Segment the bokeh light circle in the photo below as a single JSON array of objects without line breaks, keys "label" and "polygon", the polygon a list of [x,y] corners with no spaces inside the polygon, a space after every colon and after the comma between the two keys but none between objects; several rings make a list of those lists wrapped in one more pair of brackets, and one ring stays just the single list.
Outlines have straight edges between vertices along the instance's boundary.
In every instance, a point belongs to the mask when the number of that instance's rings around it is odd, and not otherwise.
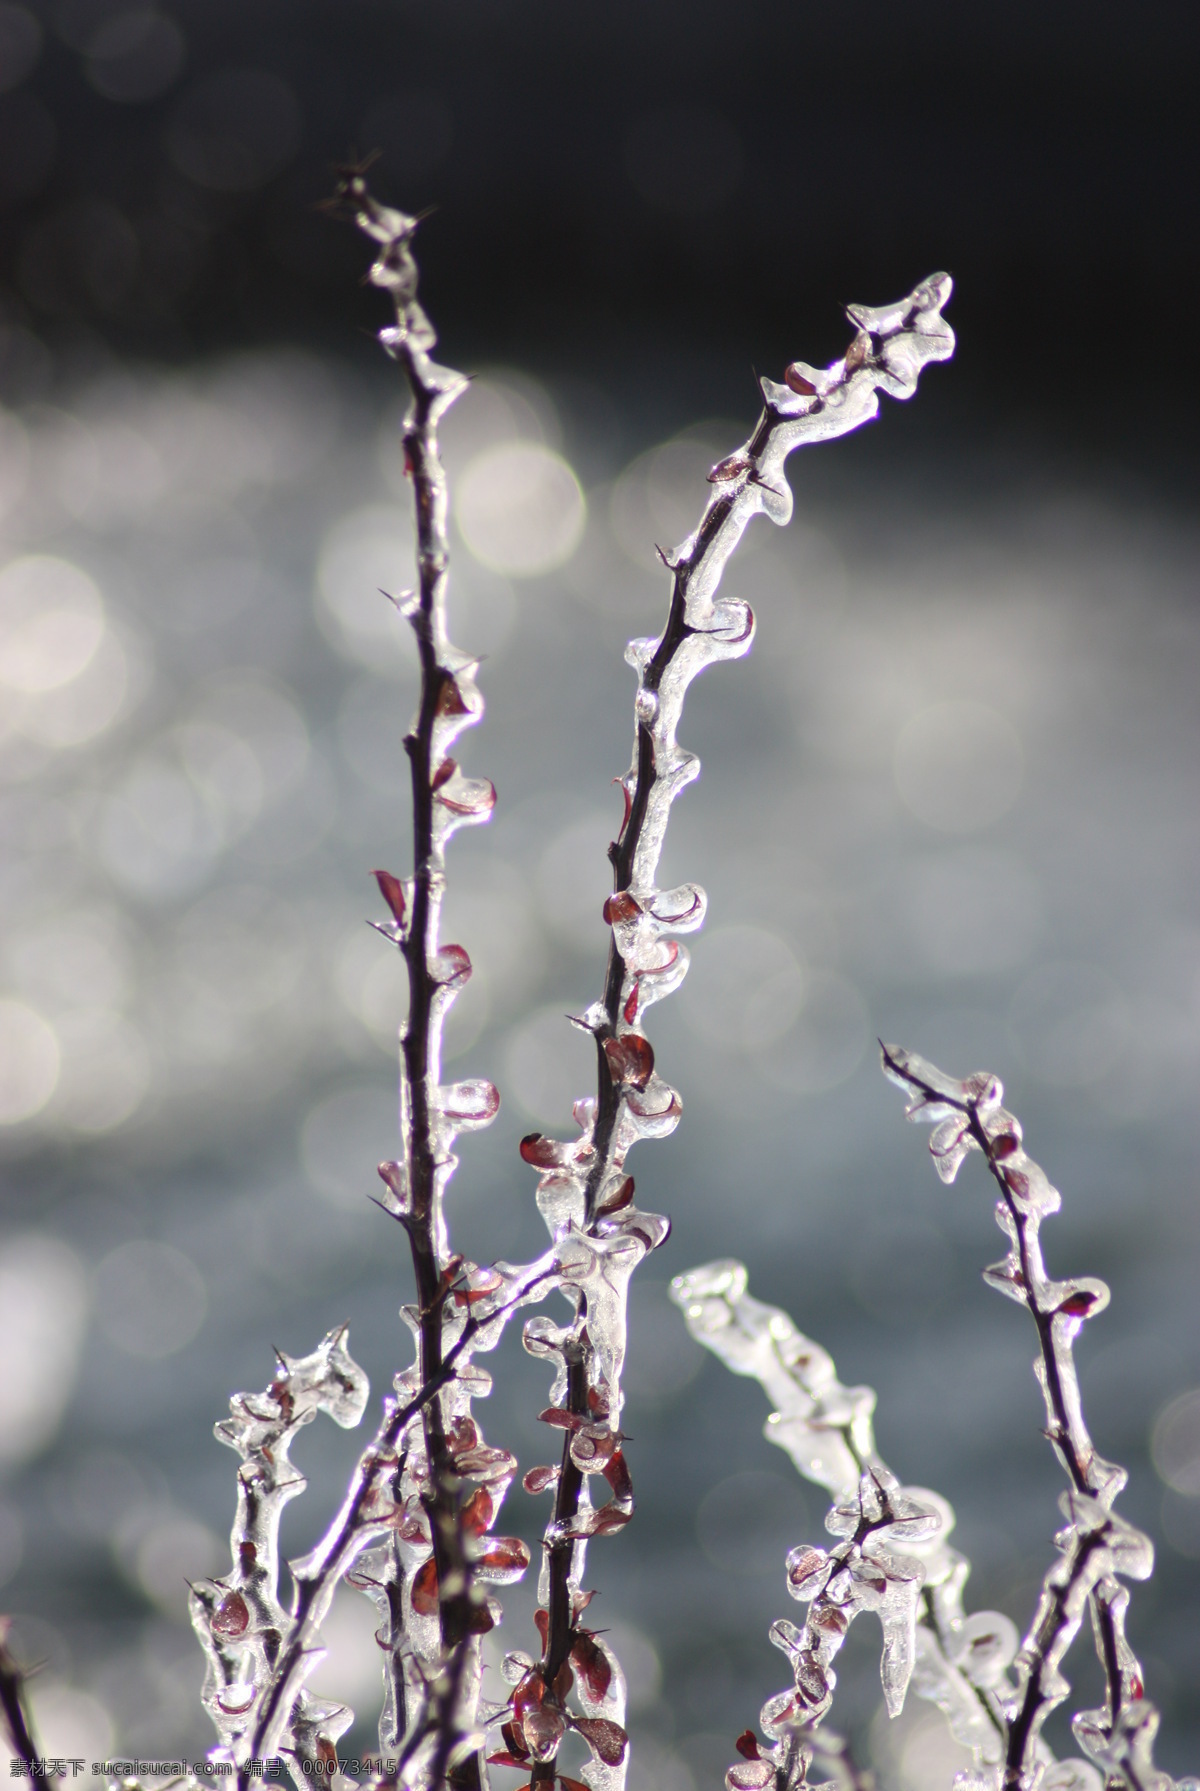
[{"label": "bokeh light circle", "polygon": [[457,524],[471,553],[488,569],[514,577],[531,577],[547,573],[567,563],[580,544],[586,519],[586,504],[578,480],[566,460],[540,442],[509,441],[483,451],[468,463],[459,485],[456,509]]}]

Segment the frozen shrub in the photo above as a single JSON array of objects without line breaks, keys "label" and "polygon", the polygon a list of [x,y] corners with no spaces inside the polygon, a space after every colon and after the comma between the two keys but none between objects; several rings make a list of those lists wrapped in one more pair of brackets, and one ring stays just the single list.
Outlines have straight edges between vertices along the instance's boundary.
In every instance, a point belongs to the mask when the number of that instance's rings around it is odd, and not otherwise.
[{"label": "frozen shrub", "polygon": [[[411,777],[412,864],[408,873],[376,870],[382,913],[374,924],[406,966],[409,1009],[401,1037],[399,1149],[380,1169],[379,1205],[409,1241],[413,1300],[402,1310],[414,1341],[326,1533],[280,1585],[279,1519],[306,1483],[289,1458],[296,1432],[322,1415],[345,1427],[363,1419],[370,1395],[341,1326],[300,1360],[281,1355],[264,1391],[235,1394],[216,1435],[240,1457],[230,1569],[191,1587],[191,1617],[207,1657],[203,1699],[218,1733],[211,1764],[244,1784],[280,1757],[298,1785],[342,1771],[336,1750],[353,1713],[307,1688],[335,1590],[345,1582],[373,1602],[385,1685],[373,1783],[475,1791],[492,1763],[519,1769],[531,1786],[581,1788],[558,1764],[572,1733],[588,1752],[579,1777],[589,1791],[622,1791],[629,1761],[624,1673],[612,1644],[588,1622],[587,1544],[625,1528],[635,1507],[622,1423],[628,1289],[633,1272],[668,1236],[669,1220],[639,1207],[627,1160],[636,1143],[668,1135],[680,1121],[680,1096],[659,1072],[645,1022],[650,1007],[680,986],[690,962],[682,937],[703,925],[707,899],[697,883],[662,890],[656,878],[673,800],[700,768],[677,738],[688,684],[708,666],[749,653],[756,623],[748,604],[719,594],[723,567],[757,514],[784,526],[793,507],[784,464],[792,450],[848,433],[877,414],[880,394],[911,398],[924,365],[952,355],[947,276],[932,276],[894,306],[848,308],[854,335],[844,356],[827,369],[793,361],[781,381],[761,380],[763,411],[747,441],[711,468],[707,502],[692,534],[659,552],[671,585],[662,631],[626,649],[636,680],[633,750],[604,916],[611,939],[600,995],[572,1021],[595,1045],[596,1093],[576,1103],[571,1137],[527,1136],[520,1145],[550,1242],[533,1262],[477,1264],[452,1247],[443,1206],[458,1136],[493,1121],[501,1096],[487,1080],[442,1081],[442,1027],[472,972],[468,948],[441,936],[447,842],[459,828],[488,821],[496,792],[451,755],[484,713],[475,657],[446,638],[447,498],[437,427],[468,381],[432,359],[436,337],[418,298],[413,217],[375,202],[358,170],[345,172],[338,197],[376,247],[369,279],[395,307],[379,338],[409,387],[402,448],[417,518],[416,586],[394,598],[398,626],[412,629],[421,671],[418,709],[405,742]],[[779,1311],[751,1298],[741,1264],[723,1260],[677,1278],[672,1291],[694,1335],[738,1373],[758,1378],[775,1407],[766,1432],[831,1499],[827,1547],[799,1539],[786,1561],[786,1587],[808,1614],[771,1630],[793,1677],[739,1739],[728,1791],[790,1791],[808,1785],[813,1764],[839,1786],[867,1785],[843,1741],[822,1726],[836,1690],[834,1661],[853,1618],[868,1611],[881,1622],[884,1703],[895,1715],[910,1687],[936,1705],[975,1760],[963,1791],[1167,1791],[1150,1755],[1157,1718],[1124,1635],[1125,1580],[1150,1573],[1150,1544],[1112,1510],[1125,1475],[1096,1456],[1085,1429],[1070,1349],[1077,1331],[1108,1299],[1101,1282],[1048,1278],[1037,1230],[1059,1198],[1025,1151],[993,1077],[954,1080],[895,1047],[884,1048],[884,1070],[908,1093],[910,1117],[932,1120],[934,1164],[948,1181],[973,1149],[985,1156],[1011,1252],[986,1278],[1034,1315],[1050,1438],[1069,1476],[1059,1551],[1024,1641],[1004,1615],[964,1611],[967,1562],[948,1543],[954,1514],[938,1494],[901,1484],[875,1452],[871,1389],[843,1387],[827,1354]],[[493,1384],[484,1363],[515,1313],[563,1295],[567,1316],[528,1315],[522,1342],[550,1373],[546,1462],[526,1469],[523,1486],[550,1503],[540,1547],[536,1656],[513,1648],[502,1655],[507,1697],[491,1704],[482,1697],[482,1639],[503,1623],[498,1591],[530,1567],[530,1547],[497,1527],[518,1461],[484,1437],[475,1407]],[[1089,1611],[1106,1677],[1105,1707],[1074,1717],[1081,1759],[1053,1762],[1041,1734],[1045,1716],[1069,1694],[1059,1665]],[[19,1670],[0,1646],[0,1702],[16,1752],[32,1776],[38,1756],[21,1707]]]}]

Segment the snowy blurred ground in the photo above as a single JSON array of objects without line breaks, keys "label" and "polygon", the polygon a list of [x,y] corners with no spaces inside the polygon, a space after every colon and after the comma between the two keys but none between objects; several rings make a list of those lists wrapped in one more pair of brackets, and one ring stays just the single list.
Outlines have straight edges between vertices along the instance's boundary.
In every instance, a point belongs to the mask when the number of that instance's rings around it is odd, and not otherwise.
[{"label": "snowy blurred ground", "polygon": [[[764,1631],[784,1609],[782,1553],[821,1530],[819,1503],[761,1438],[761,1396],[702,1358],[664,1298],[669,1276],[712,1255],[743,1254],[754,1286],[834,1350],[843,1379],[879,1387],[881,1448],[899,1473],[949,1495],[975,1569],[968,1598],[1027,1620],[1057,1521],[1058,1472],[1041,1437],[1030,1328],[978,1281],[1001,1247],[978,1164],[944,1190],[874,1064],[876,1033],[917,1047],[950,1070],[997,1069],[1066,1205],[1045,1235],[1054,1268],[1106,1275],[1114,1304],[1079,1346],[1096,1442],[1134,1470],[1123,1508],[1156,1536],[1161,1566],[1132,1604],[1152,1695],[1167,1708],[1161,1763],[1180,1771],[1200,1755],[1200,1392],[1197,1332],[1196,1092],[1200,1049],[1199,539],[1184,517],[1034,465],[996,493],[969,466],[913,462],[894,406],[872,440],[792,460],[798,519],[785,534],[757,522],[726,582],[760,617],[754,656],[700,681],[681,734],[705,768],[676,810],[662,881],[702,880],[711,909],[686,988],[650,1020],[661,1071],[682,1090],[686,1118],[673,1141],[636,1154],[640,1201],[674,1215],[675,1235],[634,1284],[628,1427],[641,1510],[629,1533],[593,1545],[590,1577],[636,1687],[634,1791],[717,1785],[736,1735],[787,1676]],[[0,1136],[6,1184],[0,1246],[0,1581],[25,1654],[46,1661],[34,1698],[47,1743],[61,1753],[203,1750],[199,1654],[185,1623],[185,1578],[222,1569],[235,1462],[211,1437],[230,1390],[266,1384],[273,1345],[301,1354],[343,1316],[378,1395],[402,1359],[403,1240],[368,1201],[376,1160],[393,1153],[399,964],[363,921],[378,910],[370,869],[406,870],[403,737],[414,693],[413,660],[380,587],[407,583],[411,540],[387,367],[371,391],[337,365],[280,352],[172,376],[114,368],[61,400],[3,419],[0,602]],[[532,1255],[541,1233],[514,1140],[533,1125],[564,1128],[591,1062],[562,1015],[596,993],[607,933],[599,916],[632,723],[624,638],[657,628],[667,588],[652,551],[685,535],[707,494],[702,474],[750,422],[701,425],[625,465],[605,451],[603,399],[505,372],[480,379],[444,431],[456,500],[452,635],[483,654],[488,717],[464,758],[499,787],[495,823],[454,842],[446,934],[467,944],[477,970],[449,1028],[458,1073],[492,1075],[506,1103],[494,1130],[466,1143],[450,1206],[455,1242],[474,1257]],[[955,1763],[920,1705],[893,1731],[877,1721],[876,1648],[860,1624],[843,1657],[844,1721],[867,1732],[896,1791],[948,1787]],[[485,1425],[529,1464],[545,1457],[544,1376],[509,1340]],[[356,1704],[369,1739],[375,1679],[368,1606],[346,1595],[319,1683]],[[331,1507],[357,1441],[312,1430],[297,1451],[312,1491],[288,1511],[287,1547],[302,1548]],[[517,1490],[508,1519],[533,1541],[542,1507]],[[530,1586],[509,1596],[520,1646],[532,1642]]]}]

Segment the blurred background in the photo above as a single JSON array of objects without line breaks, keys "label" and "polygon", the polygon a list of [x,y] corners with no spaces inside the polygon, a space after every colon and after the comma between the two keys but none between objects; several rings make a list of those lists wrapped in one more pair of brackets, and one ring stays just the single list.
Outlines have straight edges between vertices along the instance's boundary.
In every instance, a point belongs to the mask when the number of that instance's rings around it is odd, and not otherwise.
[{"label": "blurred background", "polygon": [[[590,1054],[561,1016],[597,993],[607,935],[599,916],[632,728],[625,638],[657,629],[667,593],[652,545],[678,542],[701,512],[706,468],[744,439],[757,412],[753,371],[842,352],[841,301],[889,302],[938,266],[954,272],[958,355],[870,430],[790,462],[797,516],[787,533],[756,522],[725,583],[759,612],[755,655],[697,684],[681,735],[705,769],[675,810],[662,881],[703,881],[711,909],[685,989],[650,1018],[661,1070],[683,1093],[682,1128],[633,1159],[642,1205],[674,1215],[674,1236],[634,1281],[627,1426],[640,1514],[628,1533],[593,1545],[590,1577],[633,1684],[634,1791],[718,1786],[735,1737],[787,1675],[765,1632],[784,1613],[783,1553],[822,1534],[822,1504],[760,1436],[765,1402],[691,1345],[664,1294],[670,1276],[713,1255],[744,1254],[754,1287],[833,1350],[843,1379],[878,1387],[880,1448],[900,1476],[948,1495],[975,1568],[967,1599],[1027,1622],[1059,1518],[1027,1323],[978,1280],[1002,1249],[977,1163],[944,1190],[875,1066],[875,1034],[907,1042],[953,1071],[998,1070],[1066,1206],[1044,1235],[1052,1269],[1106,1275],[1114,1304],[1078,1347],[1097,1446],[1133,1469],[1123,1509],[1156,1539],[1158,1575],[1134,1594],[1131,1630],[1166,1718],[1159,1759],[1177,1773],[1200,1758],[1200,1432],[1196,1091],[1200,1060],[1195,383],[1186,346],[1197,268],[1196,9],[1179,5],[883,6],[443,0],[4,0],[0,7],[0,1153],[0,1602],[14,1614],[45,1742],[59,1753],[161,1755],[208,1746],[184,1581],[225,1564],[236,1460],[211,1437],[231,1390],[267,1384],[273,1345],[299,1355],[343,1317],[378,1395],[407,1356],[403,1241],[366,1198],[393,1143],[400,966],[363,921],[379,909],[370,869],[406,870],[403,738],[415,689],[412,659],[378,587],[406,584],[412,537],[397,446],[398,383],[371,336],[385,319],[360,240],[316,210],[346,152],[378,149],[381,195],[435,213],[421,228],[422,287],[448,361],[477,377],[444,431],[454,492],[452,634],[483,655],[488,717],[464,757],[500,790],[494,823],[453,843],[447,925],[477,966],[449,1032],[454,1073],[492,1076],[505,1100],[495,1128],[465,1142],[449,1208],[455,1244],[475,1258],[532,1256],[544,1240],[515,1140],[534,1125],[564,1130]],[[947,1788],[960,1761],[919,1703],[893,1726],[878,1717],[877,1634],[852,1630],[835,1711],[894,1791]],[[544,1375],[509,1338],[484,1426],[529,1466],[547,1458]],[[317,1682],[354,1704],[369,1743],[377,1698],[369,1606],[346,1596]],[[289,1509],[284,1544],[296,1553],[324,1526],[359,1442],[314,1426],[295,1452],[312,1490]],[[515,1490],[502,1525],[536,1538],[544,1505]],[[513,1646],[531,1646],[533,1585],[509,1593]],[[1099,1694],[1087,1636],[1074,1656],[1083,1699]]]}]

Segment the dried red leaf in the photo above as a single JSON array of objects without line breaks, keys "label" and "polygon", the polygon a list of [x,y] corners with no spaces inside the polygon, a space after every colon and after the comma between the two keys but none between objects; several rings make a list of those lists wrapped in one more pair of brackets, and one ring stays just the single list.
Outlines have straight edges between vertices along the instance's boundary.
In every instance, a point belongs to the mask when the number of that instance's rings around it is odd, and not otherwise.
[{"label": "dried red leaf", "polygon": [[519,1757],[511,1752],[504,1751],[486,1755],[487,1763],[522,1769],[528,1765],[529,1757],[527,1753]]},{"label": "dried red leaf", "polygon": [[603,1470],[604,1477],[611,1487],[616,1498],[620,1500],[632,1500],[633,1494],[632,1482],[627,1463],[622,1450],[618,1448],[613,1451]]},{"label": "dried red leaf", "polygon": [[760,1759],[744,1763],[736,1763],[730,1767],[726,1775],[726,1784],[733,1791],[763,1791],[775,1781],[775,1769],[767,1762]]},{"label": "dried red leaf", "polygon": [[480,1441],[479,1429],[474,1419],[467,1415],[461,1415],[452,1422],[448,1436],[448,1441],[452,1450],[463,1450],[475,1447]]},{"label": "dried red leaf", "polygon": [[598,1203],[597,1210],[598,1215],[610,1214],[626,1209],[631,1203],[636,1189],[633,1176],[626,1176],[617,1186]]},{"label": "dried red leaf", "polygon": [[[644,1090],[635,1088],[635,1092],[628,1097],[628,1109],[637,1117],[663,1121],[680,1117],[682,1110],[677,1091],[669,1090],[666,1098],[661,1106],[654,1107],[635,1097]],[[662,1098],[661,1088],[658,1097]]]},{"label": "dried red leaf", "polygon": [[406,900],[402,882],[389,871],[376,869],[371,874],[375,877],[381,893],[398,926],[404,926],[406,908]]},{"label": "dried red leaf", "polygon": [[474,1635],[485,1635],[495,1628],[495,1619],[487,1604],[482,1603],[470,1605],[468,1614],[467,1627],[468,1633]]},{"label": "dried red leaf", "polygon": [[806,1548],[789,1562],[788,1571],[788,1581],[792,1587],[797,1588],[810,1581],[828,1565],[828,1558],[824,1551],[811,1548]]},{"label": "dried red leaf", "polygon": [[490,813],[495,806],[497,798],[495,788],[489,780],[483,779],[466,786],[466,792],[457,797],[453,797],[439,789],[438,798],[442,805],[453,813],[465,816],[472,816]]},{"label": "dried red leaf", "polygon": [[1002,1171],[1004,1181],[1011,1192],[1019,1197],[1025,1197],[1029,1191],[1029,1178],[1025,1173],[1008,1167]]},{"label": "dried red leaf", "polygon": [[670,970],[677,960],[679,953],[679,944],[674,940],[667,940],[662,942],[664,949],[664,957],[661,963],[645,967],[639,973],[639,983],[643,980],[664,975]]},{"label": "dried red leaf", "polygon": [[249,1697],[242,1704],[230,1704],[218,1696],[217,1703],[223,1713],[233,1716],[244,1714],[251,1708],[257,1696],[257,1688],[251,1688]]},{"label": "dried red leaf", "polygon": [[566,1728],[566,1714],[554,1703],[548,1700],[545,1704],[527,1716],[524,1723],[525,1734],[533,1751],[543,1760],[554,1757]]},{"label": "dried red leaf", "polygon": [[990,1155],[995,1160],[1003,1160],[1012,1155],[1020,1148],[1020,1141],[1013,1133],[1003,1133],[990,1141]]},{"label": "dried red leaf", "polygon": [[453,1253],[447,1260],[441,1271],[439,1279],[439,1288],[443,1293],[451,1287],[458,1277],[459,1271],[463,1268],[465,1259],[461,1253]]},{"label": "dried red leaf", "polygon": [[464,1530],[473,1535],[480,1535],[486,1533],[494,1517],[494,1504],[491,1496],[486,1487],[481,1486],[471,1496],[462,1509],[462,1522]]},{"label": "dried red leaf", "polygon": [[577,1466],[587,1471],[593,1471],[609,1461],[619,1442],[619,1434],[588,1425],[579,1431],[572,1439],[570,1447],[571,1456]]},{"label": "dried red leaf", "polygon": [[325,1736],[318,1736],[316,1750],[317,1758],[324,1770],[326,1776],[334,1775],[340,1770],[335,1745],[331,1739]]},{"label": "dried red leaf", "polygon": [[549,1615],[547,1610],[543,1608],[535,1610],[533,1620],[541,1641],[544,1652],[548,1644],[548,1637]]},{"label": "dried red leaf", "polygon": [[688,905],[684,910],[661,912],[660,904],[651,904],[651,913],[665,926],[678,926],[691,919],[700,909],[702,905],[700,893],[696,891],[692,895]]},{"label": "dried red leaf", "polygon": [[619,1765],[624,1758],[628,1742],[627,1732],[618,1724],[606,1718],[573,1718],[572,1725],[603,1763],[612,1766]]},{"label": "dried red leaf", "polygon": [[[272,1381],[269,1390],[270,1396],[278,1406],[286,1422],[290,1422],[294,1413],[295,1401],[285,1374]],[[271,1460],[269,1451],[264,1451]]]},{"label": "dried red leaf", "polygon": [[430,962],[430,973],[433,981],[439,986],[452,987],[465,983],[469,979],[472,970],[471,961],[467,952],[460,944],[445,944]]},{"label": "dried red leaf", "polygon": [[570,1412],[563,1408],[549,1407],[538,1414],[538,1420],[554,1427],[576,1432],[586,1421],[583,1415]]},{"label": "dried red leaf", "polygon": [[605,900],[602,911],[602,916],[606,924],[611,925],[635,920],[643,911],[642,907],[628,891],[613,893]]},{"label": "dried red leaf", "polygon": [[510,1721],[501,1725],[501,1733],[507,1747],[522,1760],[527,1760],[529,1756],[524,1740],[516,1726]]},{"label": "dried red leaf", "polygon": [[[750,638],[755,626],[755,619],[753,611],[749,605],[739,600],[731,600],[730,607],[735,607],[741,619],[739,624],[733,624],[707,631],[715,638],[726,644],[736,645]],[[754,479],[766,489],[777,492],[777,488],[764,481]],[[737,632],[731,632],[736,625]]]},{"label": "dried red leaf", "polygon": [[593,1702],[600,1702],[605,1697],[612,1679],[612,1669],[610,1661],[591,1633],[585,1630],[577,1630],[569,1656]]},{"label": "dried red leaf", "polygon": [[635,977],[632,987],[622,1010],[623,1019],[627,1025],[632,1025],[636,1022],[638,1011],[640,992],[640,977]]},{"label": "dried red leaf", "polygon": [[433,773],[430,786],[432,792],[437,792],[450,780],[457,768],[457,762],[452,758],[446,757]]},{"label": "dried red leaf", "polygon": [[599,1536],[612,1533],[626,1525],[631,1520],[632,1512],[613,1501],[593,1512],[585,1521],[581,1518],[574,1527],[572,1534],[583,1536]]},{"label": "dried red leaf", "polygon": [[406,1202],[406,1179],[404,1167],[401,1163],[393,1160],[379,1163],[377,1173],[391,1191],[402,1208]]},{"label": "dried red leaf", "polygon": [[1086,1317],[1095,1304],[1097,1296],[1092,1291],[1081,1290],[1063,1301],[1057,1309],[1059,1314],[1075,1317]]},{"label": "dried red leaf", "polygon": [[554,1696],[560,1703],[564,1703],[574,1686],[574,1675],[568,1662],[564,1661],[555,1676],[552,1688]]},{"label": "dried red leaf", "polygon": [[520,1155],[527,1164],[538,1169],[550,1169],[562,1167],[570,1161],[575,1146],[560,1141],[551,1139],[535,1132],[522,1137],[519,1146]]},{"label": "dried red leaf", "polygon": [[469,1306],[487,1298],[495,1291],[495,1287],[499,1285],[499,1280],[491,1286],[471,1286],[454,1289],[454,1299],[457,1306]]},{"label": "dried red leaf", "polygon": [[435,1614],[438,1609],[438,1581],[435,1560],[431,1557],[418,1571],[412,1582],[411,1596],[412,1608],[419,1615],[427,1616]]},{"label": "dried red leaf", "polygon": [[515,1720],[520,1723],[524,1723],[526,1717],[532,1712],[539,1709],[545,1698],[547,1688],[539,1670],[535,1669],[525,1675],[514,1690],[512,1704]]},{"label": "dried red leaf", "polygon": [[487,1482],[494,1482],[513,1473],[517,1465],[516,1458],[506,1450],[485,1446],[456,1453],[454,1460],[455,1469],[462,1476]]},{"label": "dried red leaf", "polygon": [[661,1246],[670,1234],[670,1219],[665,1220],[666,1231],[657,1235],[649,1221],[650,1215],[639,1215],[648,1221],[641,1225],[628,1220],[624,1227],[626,1235],[639,1237],[649,1251]]},{"label": "dried red leaf", "polygon": [[480,1558],[478,1563],[480,1567],[508,1571],[514,1568],[524,1568],[529,1565],[530,1553],[528,1546],[520,1539],[508,1537],[495,1539],[492,1546]]},{"label": "dried red leaf", "polygon": [[607,1394],[598,1387],[590,1385],[587,1392],[587,1400],[588,1410],[593,1418],[607,1417],[610,1408]]},{"label": "dried red leaf", "polygon": [[742,454],[735,454],[725,458],[714,466],[707,475],[707,482],[714,484],[728,482],[741,477],[750,470],[752,463],[748,457]]},{"label": "dried red leaf", "polygon": [[448,674],[443,678],[436,705],[436,712],[440,715],[461,716],[469,713],[469,707],[463,700],[462,694],[455,678]]},{"label": "dried red leaf", "polygon": [[869,357],[871,345],[869,335],[865,332],[860,332],[850,346],[844,358],[844,369],[846,374],[851,374],[864,365]]},{"label": "dried red leaf", "polygon": [[545,1465],[532,1468],[524,1476],[522,1484],[526,1492],[534,1495],[542,1493],[556,1484],[561,1470],[556,1466]]},{"label": "dried red leaf", "polygon": [[427,1520],[422,1513],[408,1512],[400,1516],[394,1526],[398,1539],[413,1544],[429,1543],[431,1539]]},{"label": "dried red leaf", "polygon": [[613,778],[612,782],[621,786],[624,802],[624,810],[622,823],[619,833],[623,834],[628,823],[632,806],[632,800],[630,792],[623,778]]},{"label": "dried red leaf", "polygon": [[244,1540],[238,1544],[238,1555],[240,1568],[243,1574],[249,1574],[254,1570],[257,1564],[257,1551],[256,1546],[252,1541]]},{"label": "dried red leaf", "polygon": [[844,1611],[835,1605],[819,1603],[812,1613],[811,1620],[816,1627],[828,1633],[842,1635],[847,1631],[849,1620]]},{"label": "dried red leaf", "polygon": [[759,1744],[752,1730],[747,1729],[735,1740],[735,1746],[738,1753],[748,1760],[757,1760],[759,1756]]},{"label": "dried red leaf", "polygon": [[649,1041],[640,1034],[631,1032],[604,1041],[604,1050],[612,1080],[619,1085],[630,1086],[639,1091],[646,1089],[654,1067],[654,1053]]},{"label": "dried red leaf", "polygon": [[790,391],[798,395],[807,396],[816,395],[817,389],[810,381],[801,374],[797,365],[793,362],[784,371],[784,381]]},{"label": "dried red leaf", "polygon": [[461,1103],[459,1107],[444,1106],[441,1111],[448,1119],[466,1124],[487,1124],[498,1113],[501,1102],[500,1094],[494,1084],[484,1079],[472,1079],[453,1085]]},{"label": "dried red leaf", "polygon": [[245,1599],[238,1591],[230,1591],[222,1600],[212,1618],[211,1627],[214,1634],[224,1638],[235,1638],[244,1635],[250,1624],[250,1611]]}]

